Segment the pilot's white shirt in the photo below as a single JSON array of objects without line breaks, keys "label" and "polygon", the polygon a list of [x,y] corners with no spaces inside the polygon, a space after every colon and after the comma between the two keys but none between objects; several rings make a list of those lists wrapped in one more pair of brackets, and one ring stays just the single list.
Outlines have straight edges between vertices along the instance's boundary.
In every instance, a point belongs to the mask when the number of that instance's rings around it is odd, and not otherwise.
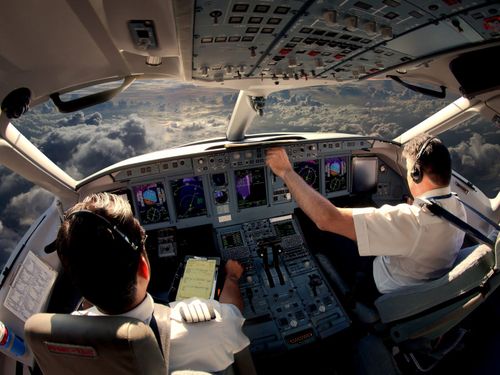
[{"label": "pilot's white shirt", "polygon": [[[182,318],[175,302],[171,303],[170,349],[169,364],[170,371],[181,370],[190,370],[214,372],[221,371],[225,369],[234,362],[234,354],[244,349],[250,343],[248,338],[243,333],[241,328],[245,320],[238,309],[233,304],[222,304],[216,301],[210,300],[214,308],[216,317],[212,321],[197,323],[185,323]],[[126,316],[138,319],[149,325],[154,308],[154,301],[148,293],[143,302],[129,312],[114,316]],[[94,306],[86,310],[76,311],[72,314],[79,315],[99,316],[105,315]],[[182,301],[188,303],[196,298]]]},{"label": "pilot's white shirt", "polygon": [[[379,208],[357,208],[352,210],[359,253],[362,256],[376,256],[373,266],[373,275],[378,290],[382,293],[388,293],[399,289],[405,286],[421,284],[430,279],[439,278],[451,269],[464,240],[464,232],[455,227],[447,221],[430,213],[427,209],[422,207],[423,203],[422,198],[427,198],[446,195],[450,193],[450,187],[445,187],[429,191],[416,198],[413,205],[401,204],[395,206],[385,205]],[[454,197],[437,200],[441,206],[458,217],[465,221],[466,215],[463,205]]]}]

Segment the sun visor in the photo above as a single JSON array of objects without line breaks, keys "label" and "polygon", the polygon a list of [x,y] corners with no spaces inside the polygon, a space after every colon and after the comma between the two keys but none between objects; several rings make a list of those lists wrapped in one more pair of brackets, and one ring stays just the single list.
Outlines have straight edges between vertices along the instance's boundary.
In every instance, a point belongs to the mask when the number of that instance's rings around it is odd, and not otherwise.
[{"label": "sun visor", "polygon": [[498,57],[500,54],[500,46],[497,46],[489,48],[475,51],[464,54],[451,61],[450,65],[450,69],[459,83],[462,94],[469,99],[479,94],[500,88],[500,76],[498,73]]}]

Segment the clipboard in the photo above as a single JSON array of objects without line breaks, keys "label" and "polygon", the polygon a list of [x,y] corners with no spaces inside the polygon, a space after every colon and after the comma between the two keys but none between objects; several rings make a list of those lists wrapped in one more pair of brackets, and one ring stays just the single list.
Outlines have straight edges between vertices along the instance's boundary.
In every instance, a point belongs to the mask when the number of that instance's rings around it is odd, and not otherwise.
[{"label": "clipboard", "polygon": [[218,270],[220,265],[220,257],[208,257],[186,256],[183,263],[183,271],[179,283],[175,300],[178,301],[194,297],[205,299],[214,299],[218,274]]}]

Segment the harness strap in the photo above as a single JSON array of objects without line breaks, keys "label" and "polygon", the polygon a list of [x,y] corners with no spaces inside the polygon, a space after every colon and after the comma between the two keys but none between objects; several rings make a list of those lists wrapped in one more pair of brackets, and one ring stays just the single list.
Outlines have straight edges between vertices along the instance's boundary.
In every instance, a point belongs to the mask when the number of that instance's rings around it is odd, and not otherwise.
[{"label": "harness strap", "polygon": [[485,221],[498,231],[500,231],[500,226],[489,218],[467,203],[460,199],[456,193],[452,193],[453,196],[460,202],[465,206],[476,214],[483,220]]},{"label": "harness strap", "polygon": [[426,206],[429,211],[435,215],[440,217],[448,221],[453,225],[471,236],[480,242],[494,249],[494,241],[490,239],[479,231],[450,212],[439,205],[435,199],[426,199],[424,201]]}]

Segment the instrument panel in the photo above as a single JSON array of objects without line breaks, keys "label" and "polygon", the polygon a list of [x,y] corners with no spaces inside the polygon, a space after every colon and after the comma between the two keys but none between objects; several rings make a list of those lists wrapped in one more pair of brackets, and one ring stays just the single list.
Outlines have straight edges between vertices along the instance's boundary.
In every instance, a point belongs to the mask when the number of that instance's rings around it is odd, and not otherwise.
[{"label": "instrument panel", "polygon": [[[219,256],[224,260],[235,259],[244,264],[245,272],[239,284],[244,301],[245,332],[251,341],[251,349],[254,354],[264,355],[286,351],[332,336],[350,326],[350,321],[320,268],[293,213],[297,206],[284,182],[265,165],[265,147],[254,146],[166,160],[148,165],[119,170],[114,177],[122,186],[117,193],[128,196],[136,216],[147,231],[150,239],[148,250],[155,274],[161,276],[154,280],[155,288],[170,301],[172,289],[165,282],[167,276],[175,273],[176,263],[186,255]],[[369,191],[375,203],[400,199],[403,191],[403,179],[370,151],[372,144],[370,140],[352,140],[294,143],[285,147],[294,169],[311,187],[327,198],[350,198]]]},{"label": "instrument panel", "polygon": [[[265,148],[256,147],[183,158],[179,158],[145,166],[129,168],[118,172],[114,179],[126,183],[125,189],[130,190],[137,218],[146,229],[154,229],[171,226],[183,228],[195,225],[211,224],[217,227],[244,222],[252,219],[276,216],[291,212],[296,205],[283,181],[272,173],[265,165]],[[314,189],[329,198],[350,194],[352,190],[352,176],[351,169],[352,151],[370,145],[367,140],[296,144],[285,146],[295,171]]]}]

